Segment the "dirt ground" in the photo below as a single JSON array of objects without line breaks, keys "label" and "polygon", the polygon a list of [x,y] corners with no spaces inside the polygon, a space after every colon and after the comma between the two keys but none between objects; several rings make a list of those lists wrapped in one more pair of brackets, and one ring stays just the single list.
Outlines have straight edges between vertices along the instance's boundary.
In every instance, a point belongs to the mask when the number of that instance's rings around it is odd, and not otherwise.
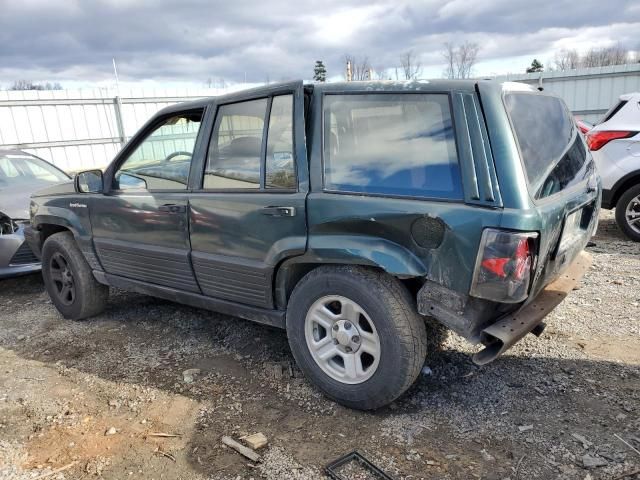
[{"label": "dirt ground", "polygon": [[[441,351],[431,355],[417,384],[392,406],[370,414],[344,409],[320,395],[295,369],[284,332],[221,315],[131,293],[112,291],[107,312],[83,323],[64,320],[51,305],[38,275],[0,281],[0,479],[125,479],[322,479],[324,464],[356,449],[396,479],[640,479],[640,256],[640,245],[623,239],[609,212],[604,212],[592,252],[595,264],[580,285],[548,319],[549,326],[540,339],[530,335],[493,364],[478,369],[468,357],[475,349],[451,335]],[[221,444],[223,434],[237,438],[257,432],[262,432],[270,439],[259,463],[253,463]],[[350,469],[347,478],[374,478]]]}]

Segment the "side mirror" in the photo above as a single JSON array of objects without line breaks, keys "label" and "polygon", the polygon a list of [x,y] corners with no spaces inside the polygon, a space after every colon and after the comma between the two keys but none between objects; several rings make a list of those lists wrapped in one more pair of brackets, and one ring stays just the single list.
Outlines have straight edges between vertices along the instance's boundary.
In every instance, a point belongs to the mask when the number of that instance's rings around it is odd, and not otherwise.
[{"label": "side mirror", "polygon": [[78,173],[75,178],[74,182],[76,191],[80,193],[103,193],[103,174],[101,170],[91,170]]}]

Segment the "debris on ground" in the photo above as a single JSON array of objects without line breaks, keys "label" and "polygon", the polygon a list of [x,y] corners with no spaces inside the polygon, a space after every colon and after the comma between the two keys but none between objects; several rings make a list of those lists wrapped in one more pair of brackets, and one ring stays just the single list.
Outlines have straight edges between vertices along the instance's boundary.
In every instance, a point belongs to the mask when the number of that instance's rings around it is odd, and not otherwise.
[{"label": "debris on ground", "polygon": [[247,444],[248,447],[254,450],[260,449],[264,447],[268,444],[268,440],[266,436],[262,433],[257,433],[242,437],[240,439]]},{"label": "debris on ground", "polygon": [[195,377],[201,373],[201,370],[197,368],[194,368],[183,371],[183,382],[189,384],[194,382]]},{"label": "debris on ground", "polygon": [[235,450],[239,453],[248,458],[254,462],[260,462],[261,456],[251,449],[245,446],[234,440],[228,436],[223,436],[221,440],[223,444]]}]

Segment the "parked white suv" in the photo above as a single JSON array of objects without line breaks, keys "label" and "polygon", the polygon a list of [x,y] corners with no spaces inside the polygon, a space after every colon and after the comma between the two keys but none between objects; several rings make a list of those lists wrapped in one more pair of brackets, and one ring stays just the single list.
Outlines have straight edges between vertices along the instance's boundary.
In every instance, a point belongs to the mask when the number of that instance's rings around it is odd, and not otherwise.
[{"label": "parked white suv", "polygon": [[602,208],[616,209],[616,220],[618,225],[629,238],[635,241],[640,241],[640,92],[622,95],[618,103],[608,111],[603,120],[589,131],[586,135],[587,142],[602,178],[603,191]]}]

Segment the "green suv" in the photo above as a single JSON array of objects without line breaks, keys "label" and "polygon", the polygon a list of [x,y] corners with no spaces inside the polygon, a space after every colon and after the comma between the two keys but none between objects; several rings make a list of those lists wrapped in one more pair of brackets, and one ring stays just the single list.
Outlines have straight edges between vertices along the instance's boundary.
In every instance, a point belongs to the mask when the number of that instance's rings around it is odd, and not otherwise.
[{"label": "green suv", "polygon": [[483,347],[473,358],[478,365],[491,361],[528,333],[540,334],[544,318],[573,287],[591,263],[583,249],[596,228],[602,190],[591,156],[563,101],[522,84],[470,81],[358,82],[305,85],[301,82],[279,84],[168,107],[158,113],[131,139],[106,170],[79,173],[73,182],[44,190],[31,197],[31,227],[25,232],[31,248],[42,258],[45,286],[63,317],[80,320],[101,313],[106,306],[109,286],[131,290],[285,329],[298,366],[326,395],[345,405],[361,409],[381,408],[401,395],[416,380],[426,357],[428,322],[436,322]]}]

